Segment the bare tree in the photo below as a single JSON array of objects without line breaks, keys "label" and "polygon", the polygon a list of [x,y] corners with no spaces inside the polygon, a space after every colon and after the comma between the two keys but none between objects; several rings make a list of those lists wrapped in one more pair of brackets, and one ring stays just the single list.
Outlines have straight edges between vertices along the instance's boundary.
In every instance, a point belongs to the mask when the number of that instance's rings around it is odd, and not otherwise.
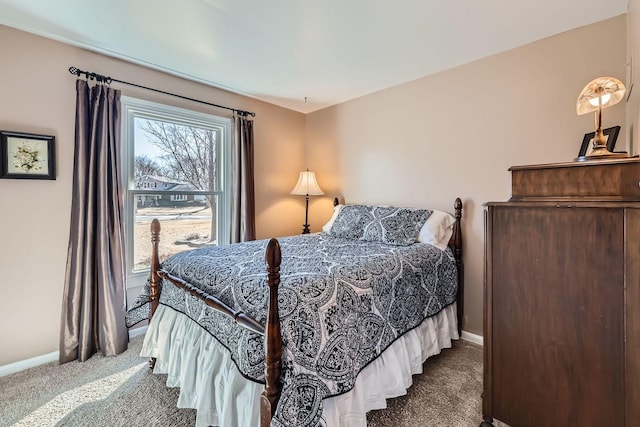
[{"label": "bare tree", "polygon": [[[141,127],[151,143],[155,145],[163,154],[160,158],[162,162],[161,169],[166,177],[187,182],[197,190],[212,191],[216,189],[216,179],[217,165],[216,160],[217,132],[213,130],[152,120],[142,120]],[[216,204],[215,195],[206,195],[206,201],[212,212],[210,239],[214,241],[216,234],[215,212]]]},{"label": "bare tree", "polygon": [[134,173],[136,178],[139,178],[148,175],[162,176],[165,172],[161,166],[154,160],[145,155],[141,155],[139,156],[135,156],[134,161]]}]

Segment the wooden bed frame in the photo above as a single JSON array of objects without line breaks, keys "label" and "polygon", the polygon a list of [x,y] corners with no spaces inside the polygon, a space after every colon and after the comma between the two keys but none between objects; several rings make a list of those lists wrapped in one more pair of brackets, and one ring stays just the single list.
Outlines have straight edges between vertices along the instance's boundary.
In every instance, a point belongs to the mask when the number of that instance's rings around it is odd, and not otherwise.
[{"label": "wooden bed frame", "polygon": [[[280,397],[281,387],[280,379],[281,367],[282,343],[278,303],[278,289],[280,282],[280,274],[281,254],[279,242],[274,237],[270,240],[266,248],[265,257],[269,291],[269,302],[266,327],[249,315],[241,311],[234,310],[216,298],[180,279],[171,275],[160,268],[158,245],[160,238],[160,222],[154,218],[150,226],[152,247],[150,285],[150,321],[159,304],[161,278],[164,279],[202,300],[208,306],[234,319],[237,324],[266,337],[265,341],[265,388],[261,396],[260,411],[260,426],[265,427],[269,426]],[[464,307],[464,271],[462,257],[462,234],[461,229],[462,203],[460,198],[456,198],[454,205],[455,213],[455,222],[452,236],[448,244],[455,257],[458,273],[457,314],[458,331],[461,335]],[[149,362],[152,369],[156,363],[153,357]],[[334,206],[338,205],[339,201],[335,197]]]}]

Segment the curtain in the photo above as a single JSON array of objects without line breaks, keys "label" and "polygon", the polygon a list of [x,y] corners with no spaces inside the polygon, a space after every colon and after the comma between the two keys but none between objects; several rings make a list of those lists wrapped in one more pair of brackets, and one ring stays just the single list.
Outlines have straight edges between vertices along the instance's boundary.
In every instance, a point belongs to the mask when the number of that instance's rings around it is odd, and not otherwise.
[{"label": "curtain", "polygon": [[233,121],[234,125],[232,147],[232,170],[231,243],[254,240],[256,236],[255,229],[255,208],[253,138],[253,121],[242,115],[235,115]]},{"label": "curtain", "polygon": [[71,221],[62,312],[60,342],[60,363],[76,360],[85,361],[98,350],[107,356],[116,355],[126,350],[128,343],[128,331],[125,324],[126,303],[124,241],[121,180],[119,175],[120,159],[120,92],[102,84],[90,88],[85,80],[76,80],[76,114],[74,166]]}]

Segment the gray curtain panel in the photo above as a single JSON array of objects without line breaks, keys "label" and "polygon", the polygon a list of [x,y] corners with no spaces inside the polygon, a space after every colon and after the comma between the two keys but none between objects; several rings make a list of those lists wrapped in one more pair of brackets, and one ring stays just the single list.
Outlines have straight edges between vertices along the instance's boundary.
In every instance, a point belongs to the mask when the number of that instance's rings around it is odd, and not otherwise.
[{"label": "gray curtain panel", "polygon": [[128,343],[128,331],[125,324],[126,303],[124,241],[121,180],[119,172],[120,164],[120,91],[101,84],[90,88],[86,81],[77,79],[76,88],[77,94],[74,169],[71,222],[62,313],[60,345],[60,363],[76,360],[84,361],[98,351],[107,356],[118,354],[126,350]]},{"label": "gray curtain panel", "polygon": [[231,234],[231,244],[256,239],[255,226],[255,204],[254,181],[253,121],[244,116],[234,116],[234,132],[232,144],[232,179]]}]

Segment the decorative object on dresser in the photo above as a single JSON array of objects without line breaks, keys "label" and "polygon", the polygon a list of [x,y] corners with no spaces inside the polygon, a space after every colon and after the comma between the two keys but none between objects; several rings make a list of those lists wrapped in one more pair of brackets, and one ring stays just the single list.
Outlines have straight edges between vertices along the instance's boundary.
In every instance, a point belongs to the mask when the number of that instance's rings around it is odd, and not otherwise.
[{"label": "decorative object on dresser", "polygon": [[592,144],[593,150],[589,153],[580,155],[574,160],[579,161],[583,161],[607,158],[620,158],[627,157],[627,152],[620,152],[614,153],[608,147],[607,141],[602,129],[602,110],[616,104],[623,99],[626,89],[623,83],[618,79],[611,77],[601,77],[592,81],[583,89],[578,98],[576,104],[576,110],[578,115],[582,115],[591,112],[595,112],[595,138]]},{"label": "decorative object on dresser", "polygon": [[55,136],[50,136],[8,131],[0,131],[0,178],[33,179],[38,179],[55,180]]},{"label": "decorative object on dresser", "polygon": [[640,425],[640,237],[640,159],[630,157],[623,159],[604,159],[598,162],[568,163],[512,167],[512,196],[509,202],[487,202],[485,214],[484,374],[482,427],[491,426],[494,418],[515,427],[606,426],[632,427]]},{"label": "decorative object on dresser", "polygon": [[314,172],[310,172],[308,169],[300,173],[299,178],[294,188],[290,194],[295,195],[303,195],[306,197],[305,204],[305,223],[303,226],[302,234],[306,234],[310,233],[308,219],[308,215],[309,195],[324,195],[324,192],[320,188],[317,182]]},{"label": "decorative object on dresser", "polygon": [[[578,158],[585,158],[588,156],[590,156],[593,151],[593,144],[596,136],[596,132],[591,132],[584,135],[582,143],[579,151]],[[615,126],[603,130],[603,134],[605,138],[607,150],[614,153],[615,146],[619,132],[621,128],[620,126]]]}]

